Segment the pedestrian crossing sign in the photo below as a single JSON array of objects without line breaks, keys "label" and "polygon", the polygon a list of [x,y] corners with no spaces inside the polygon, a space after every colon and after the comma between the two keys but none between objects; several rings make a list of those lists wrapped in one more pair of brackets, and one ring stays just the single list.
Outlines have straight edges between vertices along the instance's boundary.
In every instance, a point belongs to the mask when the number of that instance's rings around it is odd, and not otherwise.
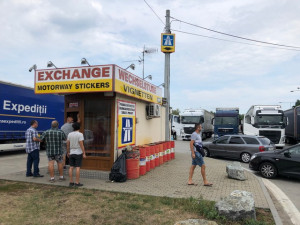
[{"label": "pedestrian crossing sign", "polygon": [[165,53],[170,53],[175,52],[175,34],[171,34],[163,33],[161,35],[161,51]]}]

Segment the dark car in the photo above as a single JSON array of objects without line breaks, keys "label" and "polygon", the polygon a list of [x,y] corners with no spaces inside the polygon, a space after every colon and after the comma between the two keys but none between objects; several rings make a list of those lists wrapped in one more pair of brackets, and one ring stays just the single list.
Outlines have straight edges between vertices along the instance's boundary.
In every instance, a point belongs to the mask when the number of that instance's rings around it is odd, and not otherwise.
[{"label": "dark car", "polygon": [[290,177],[300,178],[300,144],[299,144],[283,150],[272,151],[257,153],[252,156],[249,164],[249,168],[255,171],[259,171],[263,177],[268,178],[273,178],[278,175],[282,175]]},{"label": "dark car", "polygon": [[234,159],[239,159],[243,162],[248,163],[250,159],[253,154],[258,152],[274,150],[276,146],[267,138],[262,136],[242,135],[226,135],[217,139],[212,142],[203,142],[203,147],[205,152],[207,156],[217,156]]}]

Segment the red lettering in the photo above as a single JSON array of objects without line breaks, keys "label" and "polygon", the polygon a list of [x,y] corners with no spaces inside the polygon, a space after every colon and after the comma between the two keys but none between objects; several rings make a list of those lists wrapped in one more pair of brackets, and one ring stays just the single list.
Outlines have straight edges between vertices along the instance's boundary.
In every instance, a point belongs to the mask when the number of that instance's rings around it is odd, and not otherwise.
[{"label": "red lettering", "polygon": [[92,76],[96,78],[96,77],[100,77],[101,75],[100,68],[96,68],[92,69]]},{"label": "red lettering", "polygon": [[65,81],[65,79],[70,79],[70,70],[63,70],[63,74],[62,77]]},{"label": "red lettering", "polygon": [[44,72],[38,72],[38,81],[40,81],[44,80]]},{"label": "red lettering", "polygon": [[74,79],[76,76],[76,78],[80,78],[80,74],[78,70],[79,69],[75,69],[72,75],[72,78],[70,79]]},{"label": "red lettering", "polygon": [[54,72],[54,79],[56,80],[60,80],[62,78],[60,74],[60,76],[57,75],[62,73],[60,72],[62,71],[58,70]]},{"label": "red lettering", "polygon": [[125,81],[128,82],[128,75],[129,74],[125,73]]},{"label": "red lettering", "polygon": [[83,69],[82,72],[82,78],[90,78],[90,68],[88,69]]},{"label": "red lettering", "polygon": [[110,70],[109,72],[110,68],[111,67],[103,67],[102,70],[102,77],[109,77],[110,73],[109,75]]},{"label": "red lettering", "polygon": [[45,80],[49,80],[47,79],[52,80],[53,80],[52,76],[51,76],[53,72],[54,71],[45,71],[46,75],[46,76]]},{"label": "red lettering", "polygon": [[125,72],[119,69],[119,79],[124,80],[125,78]]}]

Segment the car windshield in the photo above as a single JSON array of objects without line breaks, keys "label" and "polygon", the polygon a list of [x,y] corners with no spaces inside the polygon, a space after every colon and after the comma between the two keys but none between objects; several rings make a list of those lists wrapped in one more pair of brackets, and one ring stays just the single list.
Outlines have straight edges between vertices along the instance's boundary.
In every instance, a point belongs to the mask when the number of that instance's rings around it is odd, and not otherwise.
[{"label": "car windshield", "polygon": [[216,117],[215,120],[215,125],[237,125],[237,118],[235,117]]},{"label": "car windshield", "polygon": [[258,138],[263,145],[270,145],[271,143],[271,142],[268,138],[262,137],[258,137]]},{"label": "car windshield", "polygon": [[201,116],[181,116],[181,123],[184,124],[194,124],[199,123],[201,122],[201,118],[204,118]]},{"label": "car windshield", "polygon": [[257,116],[256,117],[256,124],[259,125],[283,125],[283,116],[281,115],[259,115]]}]

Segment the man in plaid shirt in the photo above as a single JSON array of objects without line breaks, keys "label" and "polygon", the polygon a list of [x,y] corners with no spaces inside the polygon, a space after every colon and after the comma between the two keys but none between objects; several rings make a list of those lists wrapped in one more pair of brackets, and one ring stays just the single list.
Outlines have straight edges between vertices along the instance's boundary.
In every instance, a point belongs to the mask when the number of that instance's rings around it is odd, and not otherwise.
[{"label": "man in plaid shirt", "polygon": [[50,175],[50,181],[51,183],[55,182],[54,173],[54,161],[58,162],[57,163],[60,177],[59,176],[59,181],[64,181],[65,179],[63,175],[63,165],[62,146],[63,140],[66,140],[66,136],[62,130],[58,129],[58,125],[59,125],[57,121],[52,121],[51,125],[51,129],[49,129],[42,134],[41,139],[42,140],[46,142],[46,152],[48,159],[48,167]]},{"label": "man in plaid shirt", "polygon": [[[36,120],[32,120],[34,121],[31,121],[31,127],[27,129],[25,133],[26,143],[26,153],[28,154],[27,159],[27,168],[26,177],[31,177],[29,176],[38,177],[43,177],[43,175],[40,175],[39,172],[39,165],[40,157],[39,155],[40,145],[38,137],[38,133],[36,129],[38,127],[38,123]],[[32,173],[32,165],[34,165],[34,173]]]}]

